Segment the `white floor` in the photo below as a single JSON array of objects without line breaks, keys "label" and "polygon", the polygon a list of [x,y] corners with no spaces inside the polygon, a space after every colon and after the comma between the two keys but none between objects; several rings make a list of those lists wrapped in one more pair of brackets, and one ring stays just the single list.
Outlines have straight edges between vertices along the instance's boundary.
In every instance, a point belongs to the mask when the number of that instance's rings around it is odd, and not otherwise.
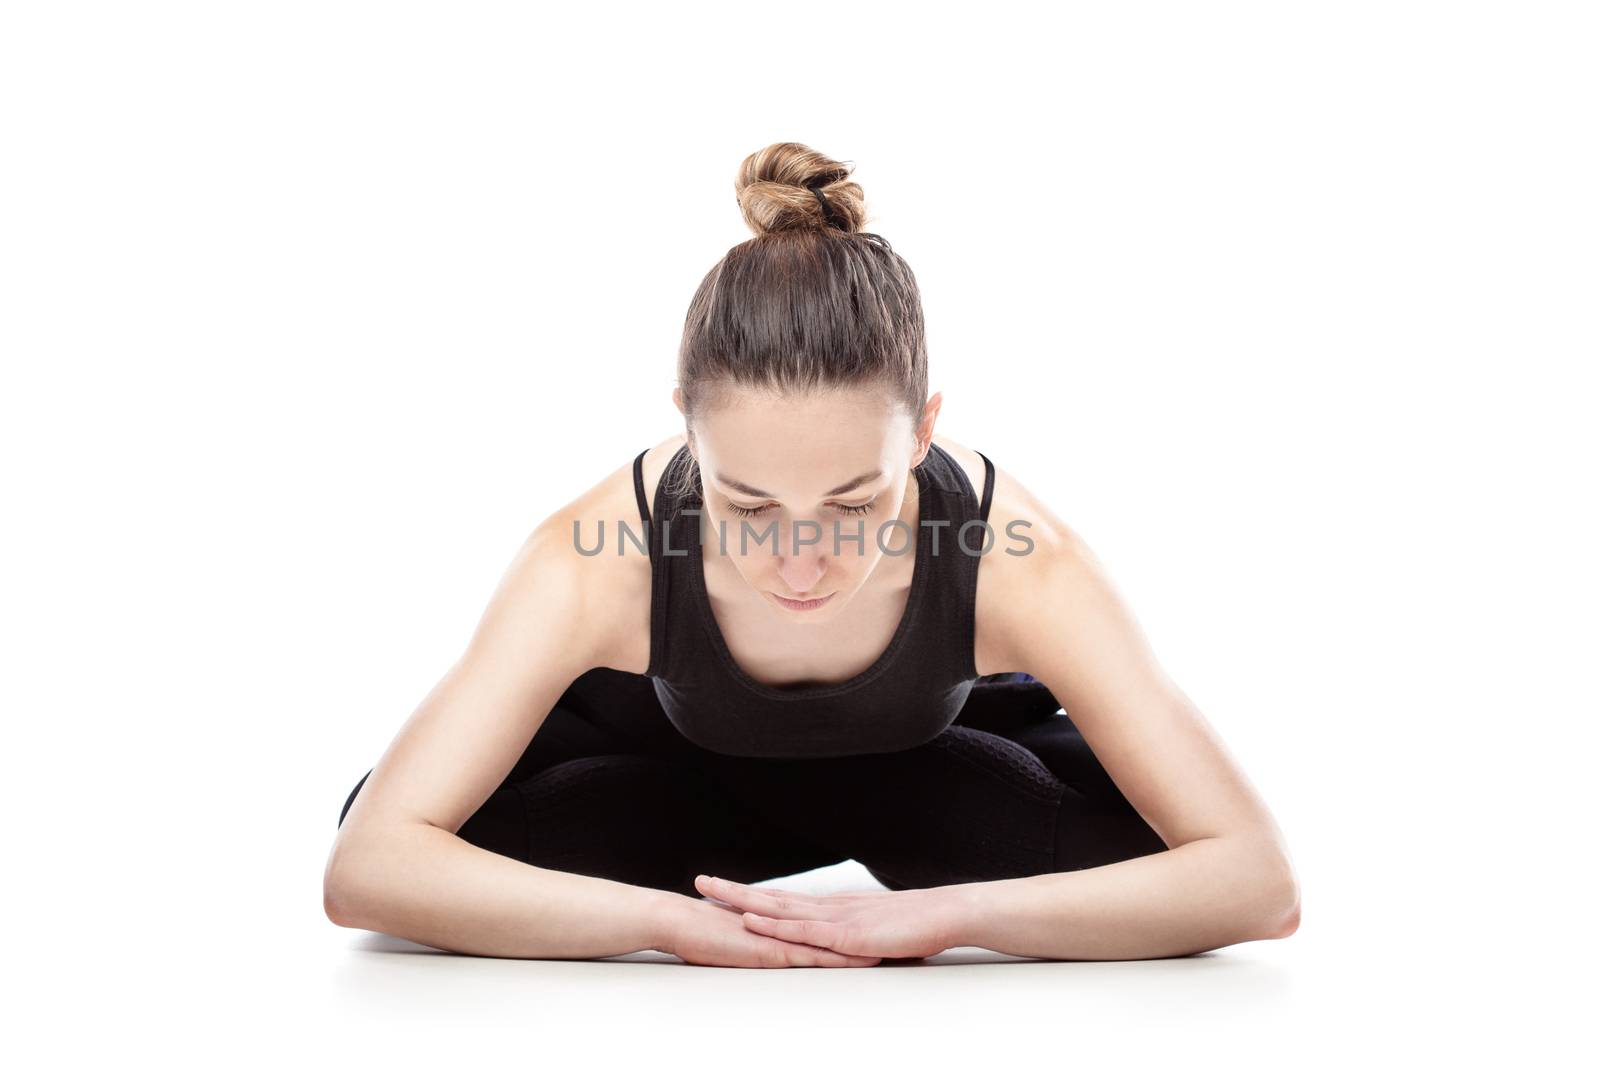
[{"label": "white floor", "polygon": [[[587,964],[453,959],[380,934],[350,934],[333,954],[327,999],[347,1026],[383,1042],[385,1030],[437,1011],[439,1048],[453,1041],[454,1023],[501,1029],[504,1039],[532,1051],[530,1021],[580,1047],[585,1036],[665,1038],[684,1053],[726,1041],[749,1057],[824,1054],[820,1042],[848,1042],[837,1049],[892,1057],[949,1050],[984,1056],[1021,1050],[1073,1058],[1089,1050],[1182,1045],[1198,1033],[1271,1043],[1261,1023],[1295,1017],[1294,950],[1285,942],[1245,946],[1192,959],[1109,963],[1068,963],[1017,958],[974,948],[953,949],[928,960],[860,969],[735,970],[684,966],[674,958],[649,951]],[[880,888],[858,864],[850,862],[767,883],[818,892]]]},{"label": "white floor", "polygon": [[[523,961],[457,956],[386,936],[336,927],[319,915],[316,888],[301,869],[238,881],[236,897],[189,901],[144,878],[107,881],[102,890],[151,918],[149,928],[85,930],[83,940],[11,971],[24,988],[17,1021],[58,1057],[122,1056],[131,1048],[159,1050],[168,1062],[210,1062],[219,1055],[254,1062],[457,1062],[460,1054],[521,1063],[719,1060],[813,1060],[819,1056],[888,1063],[946,1052],[986,1064],[1021,1055],[1034,1062],[1293,1063],[1359,1058],[1385,1063],[1474,1053],[1538,1063],[1580,1062],[1593,1043],[1577,1021],[1594,998],[1571,977],[1587,972],[1587,960],[1562,961],[1558,946],[1447,936],[1420,923],[1414,936],[1399,935],[1409,919],[1360,936],[1339,918],[1342,909],[1311,902],[1302,931],[1289,940],[1251,943],[1185,959],[1087,963],[1021,959],[968,948],[923,961],[858,969],[749,970],[695,967],[653,952],[595,961]],[[853,861],[770,883],[823,892],[876,886]],[[25,928],[23,937],[37,941],[48,931]]]}]

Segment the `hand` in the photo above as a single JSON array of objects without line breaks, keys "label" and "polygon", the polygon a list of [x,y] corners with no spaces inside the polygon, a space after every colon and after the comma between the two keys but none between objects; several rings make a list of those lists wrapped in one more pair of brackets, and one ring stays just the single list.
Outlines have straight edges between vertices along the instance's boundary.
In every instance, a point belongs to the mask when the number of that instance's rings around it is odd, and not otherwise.
[{"label": "hand", "polygon": [[842,953],[829,949],[773,937],[751,929],[744,922],[739,911],[712,900],[693,900],[674,893],[669,913],[665,919],[661,950],[678,956],[688,963],[702,965],[769,968],[784,967],[848,967],[871,966],[882,961],[877,957]]},{"label": "hand", "polygon": [[936,954],[956,944],[950,937],[952,912],[957,903],[946,887],[915,890],[814,895],[753,886],[703,875],[696,878],[696,889],[743,912],[743,924],[752,932],[794,943],[814,946],[853,957],[918,958]]}]

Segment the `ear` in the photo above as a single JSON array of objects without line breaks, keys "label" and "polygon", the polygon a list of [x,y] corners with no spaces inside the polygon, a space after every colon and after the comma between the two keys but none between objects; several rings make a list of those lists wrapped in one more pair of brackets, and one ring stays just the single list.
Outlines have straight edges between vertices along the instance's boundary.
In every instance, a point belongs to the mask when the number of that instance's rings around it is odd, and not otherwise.
[{"label": "ear", "polygon": [[672,394],[672,399],[675,406],[679,411],[681,415],[686,415],[683,404],[681,387],[674,387]]},{"label": "ear", "polygon": [[920,418],[914,430],[917,442],[917,448],[913,455],[913,468],[921,463],[930,449],[936,421],[942,406],[942,393],[936,392],[929,397],[924,407]]}]

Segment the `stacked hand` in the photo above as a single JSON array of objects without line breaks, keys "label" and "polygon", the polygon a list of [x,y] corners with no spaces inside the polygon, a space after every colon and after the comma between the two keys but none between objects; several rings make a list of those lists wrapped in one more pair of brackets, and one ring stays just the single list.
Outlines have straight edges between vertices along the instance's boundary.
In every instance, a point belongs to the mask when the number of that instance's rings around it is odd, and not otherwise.
[{"label": "stacked hand", "polygon": [[688,962],[740,966],[871,966],[886,958],[919,958],[935,954],[953,945],[948,936],[953,898],[937,889],[816,895],[764,888],[702,875],[696,879],[696,888],[710,900],[680,924],[670,950]]}]

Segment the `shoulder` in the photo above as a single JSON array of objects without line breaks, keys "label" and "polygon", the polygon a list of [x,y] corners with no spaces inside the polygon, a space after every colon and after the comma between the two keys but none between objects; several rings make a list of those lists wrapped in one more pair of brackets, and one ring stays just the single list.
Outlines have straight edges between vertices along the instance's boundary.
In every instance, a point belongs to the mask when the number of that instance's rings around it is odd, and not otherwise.
[{"label": "shoulder", "polygon": [[[659,441],[644,454],[641,472],[646,500],[653,511],[656,488],[667,465],[686,442],[686,434],[680,431]],[[629,457],[626,473],[630,501],[634,500],[632,475],[633,457]],[[637,503],[629,513],[637,516]]]},{"label": "shoulder", "polygon": [[[507,579],[511,595],[535,612],[557,580],[569,591],[569,602],[580,603],[579,618],[572,619],[572,637],[589,646],[591,665],[640,674],[646,669],[649,657],[652,580],[650,556],[622,533],[625,524],[636,540],[648,544],[640,519],[634,480],[634,452],[578,497],[547,515],[529,535]],[[685,439],[681,433],[658,442],[646,452],[642,466],[647,501],[653,502],[655,487],[666,464]]]},{"label": "shoulder", "polygon": [[[1073,527],[1030,488],[1022,483],[990,456],[995,468],[988,522],[991,529],[990,548],[980,559],[975,620],[975,661],[978,674],[993,674],[1022,669],[1015,664],[1015,649],[1030,629],[1058,621],[1063,595],[1071,597],[1074,589],[1086,589],[1099,579],[1099,565],[1089,547]],[[985,473],[983,459],[975,450],[936,435],[934,440],[962,466],[980,497]]]},{"label": "shoulder", "polygon": [[942,435],[935,433],[932,440],[951,456],[966,475],[977,498],[981,500],[985,478],[985,467],[982,458],[976,450]]}]

